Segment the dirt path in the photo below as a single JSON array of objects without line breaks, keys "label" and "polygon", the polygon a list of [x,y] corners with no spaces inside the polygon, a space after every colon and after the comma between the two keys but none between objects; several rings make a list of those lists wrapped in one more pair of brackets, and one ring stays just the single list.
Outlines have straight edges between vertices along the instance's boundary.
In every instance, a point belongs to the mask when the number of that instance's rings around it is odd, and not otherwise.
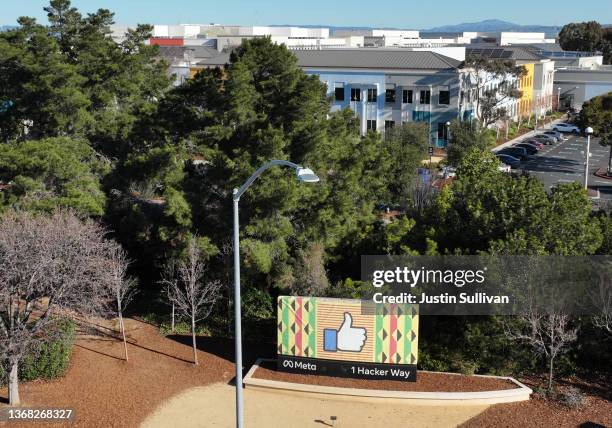
[{"label": "dirt path", "polygon": [[[333,427],[339,428],[348,427],[352,428],[393,427],[407,426],[420,427],[455,427],[484,411],[489,406],[452,406],[448,407],[387,404],[377,404],[332,398],[323,399],[279,392],[261,391],[245,388],[245,424],[246,428],[271,427],[290,427],[294,428],[331,426],[330,415],[338,416]],[[234,388],[226,384],[215,384],[204,387],[193,388],[176,396],[161,406],[144,421],[140,428],[165,428],[170,426],[184,428],[207,427],[235,427],[234,410]]]}]

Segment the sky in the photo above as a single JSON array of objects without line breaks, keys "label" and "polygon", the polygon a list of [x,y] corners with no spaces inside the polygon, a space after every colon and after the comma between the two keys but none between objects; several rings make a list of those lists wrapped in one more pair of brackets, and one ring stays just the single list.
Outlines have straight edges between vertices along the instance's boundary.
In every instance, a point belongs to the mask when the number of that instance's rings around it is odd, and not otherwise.
[{"label": "sky", "polygon": [[[191,23],[198,24],[213,23],[247,25],[287,24],[302,25],[306,24],[340,26],[393,27],[409,29],[424,29],[442,25],[481,21],[485,19],[498,19],[520,24],[562,25],[568,22],[595,20],[607,24],[612,24],[612,0],[521,0],[504,1],[498,0],[367,0],[227,0],[221,1],[197,0],[73,0],[72,4],[83,12],[92,12],[102,7],[115,12],[115,21],[120,24],[150,23],[155,24],[168,24]],[[46,14],[42,8],[49,4],[48,0],[0,0],[0,25],[14,24],[19,15],[35,17],[42,23],[46,23]]]}]

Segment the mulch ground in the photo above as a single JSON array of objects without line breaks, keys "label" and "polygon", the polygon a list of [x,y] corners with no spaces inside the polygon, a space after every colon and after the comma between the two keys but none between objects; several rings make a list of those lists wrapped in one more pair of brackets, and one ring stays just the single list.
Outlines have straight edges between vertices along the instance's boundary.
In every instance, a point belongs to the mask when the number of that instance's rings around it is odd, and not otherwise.
[{"label": "mulch ground", "polygon": [[409,382],[386,380],[369,380],[308,375],[280,372],[275,370],[276,363],[266,361],[252,374],[256,378],[313,385],[364,389],[433,392],[475,392],[518,388],[515,384],[509,381],[492,378],[473,376],[455,375],[440,373],[417,372],[417,382]]},{"label": "mulch ground", "polygon": [[[128,318],[126,322],[129,344],[129,362],[123,361],[123,344],[112,335],[79,337],[74,347],[69,370],[63,378],[51,381],[34,381],[20,385],[21,399],[24,407],[71,408],[75,410],[75,422],[69,426],[82,427],[135,427],[162,402],[187,388],[219,382],[227,382],[233,379],[234,366],[224,353],[226,349],[232,349],[231,342],[225,343],[204,339],[198,341],[200,366],[194,366],[192,350],[188,345],[190,338],[168,338],[159,334],[157,327]],[[0,399],[6,403],[7,391],[3,387],[0,391]],[[26,428],[26,422],[18,425]],[[35,426],[45,425],[38,422]]]},{"label": "mulch ground", "polygon": [[[578,409],[569,408],[555,401],[533,394],[529,401],[494,405],[461,426],[462,428],[481,427],[532,427],[536,428],[563,427],[597,428],[606,427],[612,427],[612,389],[608,380],[598,380],[586,381],[573,378],[559,381],[558,390],[563,391],[571,387],[579,388],[586,396],[586,400],[583,406]],[[544,378],[519,379],[532,388],[546,384]]]},{"label": "mulch ground", "polygon": [[[189,336],[162,336],[157,327],[128,318],[129,362],[124,361],[122,342],[104,325],[99,329],[107,334],[80,336],[75,344],[69,370],[63,378],[51,381],[38,381],[20,384],[22,404],[27,407],[58,408],[73,408],[77,419],[69,426],[80,427],[136,427],[163,402],[177,394],[192,387],[231,381],[234,377],[233,354],[233,340],[199,337],[198,343],[200,366],[194,366]],[[533,398],[527,402],[495,405],[466,423],[464,427],[585,427],[612,426],[612,408],[610,382],[581,382],[574,380],[567,383],[578,387],[588,394],[585,406],[576,411],[548,400]],[[264,367],[256,372],[257,377],[273,376],[278,380],[300,381],[295,377],[304,376],[311,384],[383,389],[434,391],[473,391],[513,387],[494,379],[418,373],[416,383],[389,381],[360,381],[323,377],[317,377],[272,372],[272,367]],[[245,365],[247,369],[257,356],[268,356],[273,346],[254,342],[245,345]],[[7,403],[7,388],[0,388],[0,403]],[[50,425],[43,423],[29,424],[20,422],[21,427]],[[542,380],[522,380],[531,387]],[[461,389],[454,389],[453,385],[461,385]]]}]

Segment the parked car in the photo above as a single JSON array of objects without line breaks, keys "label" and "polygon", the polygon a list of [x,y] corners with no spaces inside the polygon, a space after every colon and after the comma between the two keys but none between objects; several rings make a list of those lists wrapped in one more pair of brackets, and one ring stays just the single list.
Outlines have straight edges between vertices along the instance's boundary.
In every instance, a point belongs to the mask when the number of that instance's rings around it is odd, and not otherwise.
[{"label": "parked car", "polygon": [[540,150],[544,148],[544,144],[540,141],[535,139],[528,139],[521,141],[521,143],[525,143],[533,145]]},{"label": "parked car", "polygon": [[438,173],[438,177],[446,179],[449,178],[454,178],[456,175],[456,168],[448,166],[444,166]]},{"label": "parked car", "polygon": [[517,147],[509,147],[503,149],[498,152],[500,154],[504,154],[512,156],[522,161],[527,160],[531,157],[525,148]]},{"label": "parked car", "polygon": [[543,134],[539,134],[531,138],[542,142],[544,144],[549,145],[554,144],[555,140],[550,136]]},{"label": "parked car", "polygon": [[528,155],[532,155],[537,154],[537,153],[539,149],[533,145],[532,145],[528,143],[524,143],[520,142],[522,143],[517,143],[512,146],[513,147],[518,147],[526,149]]},{"label": "parked car", "polygon": [[510,173],[512,168],[511,166],[504,163],[502,163],[498,168],[499,171],[502,172],[506,173]]},{"label": "parked car", "polygon": [[556,138],[557,141],[561,141],[565,139],[567,139],[567,137],[564,137],[560,132],[553,130],[547,130],[549,131],[544,131],[543,134],[552,136],[552,137]]},{"label": "parked car", "polygon": [[496,154],[496,157],[504,164],[511,167],[512,168],[516,168],[520,167],[520,159],[517,158],[510,155],[504,154]]},{"label": "parked car", "polygon": [[553,130],[563,133],[581,134],[580,133],[580,129],[576,126],[571,124],[565,123],[558,123],[553,126]]}]

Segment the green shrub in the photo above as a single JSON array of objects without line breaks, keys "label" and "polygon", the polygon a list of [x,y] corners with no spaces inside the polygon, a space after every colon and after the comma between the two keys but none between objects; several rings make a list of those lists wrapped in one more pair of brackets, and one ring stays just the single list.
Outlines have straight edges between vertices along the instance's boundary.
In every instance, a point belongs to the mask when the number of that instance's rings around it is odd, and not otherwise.
[{"label": "green shrub", "polygon": [[[75,337],[75,333],[76,327],[74,321],[69,319],[59,319],[49,328],[58,335],[53,340],[39,345],[22,359],[19,366],[19,376],[20,380],[27,381],[38,379],[52,379],[63,375],[69,366],[70,358]],[[2,383],[6,383],[6,373],[3,367],[0,367],[0,376]]]},{"label": "green shrub", "polygon": [[460,373],[466,375],[472,375],[476,373],[478,369],[478,364],[474,361],[458,359],[455,359],[451,366],[451,371]]}]

